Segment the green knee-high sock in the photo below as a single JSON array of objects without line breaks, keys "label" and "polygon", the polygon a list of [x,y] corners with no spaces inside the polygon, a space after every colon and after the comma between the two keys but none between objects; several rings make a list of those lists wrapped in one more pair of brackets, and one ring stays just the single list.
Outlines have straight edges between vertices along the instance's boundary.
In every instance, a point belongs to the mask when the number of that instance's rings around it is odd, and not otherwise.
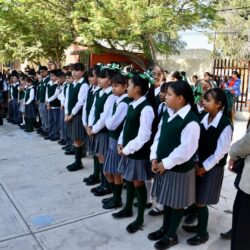
[{"label": "green knee-high sock", "polygon": [[113,195],[114,202],[115,204],[119,204],[120,203],[122,199],[121,197],[123,186],[123,184],[115,184],[114,187],[114,197]]},{"label": "green knee-high sock", "polygon": [[203,206],[205,207],[200,207],[196,210],[198,210],[198,235],[202,237],[203,236],[207,233],[207,229],[209,213],[208,208],[207,206]]},{"label": "green knee-high sock", "polygon": [[114,182],[109,182],[109,185],[114,195],[115,190],[115,186]]},{"label": "green knee-high sock", "polygon": [[82,147],[75,147],[75,160],[76,164],[82,164],[81,159]]},{"label": "green knee-high sock", "polygon": [[169,229],[171,217],[171,211],[172,211],[171,207],[165,206],[164,206],[163,221],[163,228],[164,232],[166,232],[167,233]]},{"label": "green knee-high sock", "polygon": [[99,163],[100,172],[101,178],[101,186],[105,187],[104,186],[104,184],[106,179],[103,173],[103,164],[101,163]]},{"label": "green knee-high sock", "polygon": [[169,228],[167,234],[169,237],[174,238],[176,234],[177,230],[179,226],[179,224],[180,224],[184,214],[184,209],[173,209],[172,207],[170,223]]},{"label": "green knee-high sock", "polygon": [[139,225],[142,225],[144,221],[144,213],[146,205],[147,199],[147,190],[145,185],[138,187],[134,190],[136,190],[138,205],[138,212],[137,216],[136,221]]},{"label": "green knee-high sock", "polygon": [[186,209],[185,210],[184,215],[192,214],[196,214],[197,212],[197,206],[195,202],[194,204],[193,204]]},{"label": "green knee-high sock", "polygon": [[93,176],[98,179],[100,178],[100,170],[98,158],[99,157],[95,156],[93,157],[94,163],[94,169]]},{"label": "green knee-high sock", "polygon": [[133,182],[126,181],[127,190],[126,203],[123,209],[124,210],[127,212],[131,212],[132,210],[134,200],[135,190],[133,183]]}]

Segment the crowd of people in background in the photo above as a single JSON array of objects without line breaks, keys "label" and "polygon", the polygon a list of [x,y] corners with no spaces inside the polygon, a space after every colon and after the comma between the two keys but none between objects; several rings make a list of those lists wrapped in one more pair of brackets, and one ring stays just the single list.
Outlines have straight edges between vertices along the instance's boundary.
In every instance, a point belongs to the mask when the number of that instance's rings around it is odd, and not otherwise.
[{"label": "crowd of people in background", "polygon": [[[177,229],[185,215],[183,230],[196,234],[187,240],[188,245],[199,245],[209,240],[208,223],[209,214],[208,205],[218,204],[223,180],[224,172],[233,132],[233,109],[234,103],[240,95],[241,80],[238,72],[234,71],[228,81],[221,81],[208,72],[204,73],[203,79],[199,79],[197,75],[193,75],[188,80],[185,72],[168,72],[157,65],[144,73],[130,67],[121,68],[119,64],[113,63],[107,65],[97,64],[86,72],[83,63],[77,63],[58,69],[49,69],[45,66],[40,66],[38,71],[31,70],[24,73],[13,70],[10,75],[0,74],[0,126],[5,116],[9,123],[17,125],[27,133],[36,131],[45,140],[56,141],[61,145],[66,155],[75,155],[75,161],[66,167],[69,172],[81,170],[84,166],[82,160],[87,154],[93,157],[93,173],[82,180],[87,186],[98,185],[91,189],[94,196],[113,195],[102,200],[102,207],[106,209],[123,208],[112,214],[114,220],[133,216],[133,206],[137,207],[137,218],[125,228],[130,233],[134,233],[141,229],[144,223],[144,213],[146,208],[151,208],[148,215],[155,216],[163,215],[163,221],[158,230],[148,234],[148,239],[155,242],[155,249],[165,249],[178,244]],[[123,207],[122,192],[126,185],[126,201]],[[241,230],[233,230],[236,238]],[[153,197],[157,201],[153,207]],[[133,203],[136,196],[137,202]],[[234,245],[231,249],[237,249]]]}]

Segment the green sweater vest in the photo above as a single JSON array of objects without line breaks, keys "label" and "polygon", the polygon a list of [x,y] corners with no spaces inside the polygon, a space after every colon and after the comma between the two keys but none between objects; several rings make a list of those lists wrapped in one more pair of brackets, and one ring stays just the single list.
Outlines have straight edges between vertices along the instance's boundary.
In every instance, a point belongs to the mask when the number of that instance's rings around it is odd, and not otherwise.
[{"label": "green sweater vest", "polygon": [[[124,123],[125,119],[124,117],[124,119],[118,127],[114,130],[109,130],[109,136],[114,139],[117,140],[118,140],[118,139],[123,128]],[[129,104],[131,101],[132,100],[127,97],[125,97],[125,98],[121,100],[118,104],[114,103],[113,108],[112,115],[114,115],[116,111],[118,105],[123,102],[127,104]]]},{"label": "green sweater vest", "polygon": [[[53,84],[53,85],[48,84],[47,86],[48,92],[48,98],[49,98],[54,95],[54,94],[56,90],[56,89],[58,86],[57,84]],[[57,97],[56,99],[50,102],[49,103],[51,107],[60,107],[60,101]]]},{"label": "green sweater vest", "polygon": [[[151,104],[146,100],[145,100],[134,109],[132,105],[129,105],[124,127],[123,132],[123,147],[125,147],[129,142],[130,141],[137,137],[139,131],[140,125],[140,118],[142,109],[147,106],[151,106]],[[150,151],[151,140],[150,140],[144,144],[142,148],[133,154],[128,155],[128,158],[141,160],[150,158],[149,157]]]},{"label": "green sweater vest", "polygon": [[[179,116],[177,116],[172,120],[169,122],[167,122],[169,117],[169,113],[165,112],[162,119],[162,125],[157,150],[157,160],[161,163],[162,159],[166,158],[171,154],[174,149],[178,147],[181,143],[181,134],[183,130],[186,126],[189,123],[193,121],[197,122],[199,124],[198,118],[197,117],[193,111],[189,111],[185,118],[183,119]],[[194,159],[195,153],[188,161],[180,165],[174,167],[169,171],[180,172],[187,172],[193,168],[194,166]]]},{"label": "green sweater vest", "polygon": [[37,100],[41,102],[42,103],[46,102],[45,101],[46,93],[46,89],[47,85],[50,80],[50,77],[48,77],[43,80],[41,82],[38,86],[37,93]]},{"label": "green sweater vest", "polygon": [[[232,125],[228,117],[224,115],[222,115],[222,116],[216,129],[212,126],[210,126],[207,131],[202,123],[201,126],[201,133],[199,143],[199,151],[198,149],[199,159],[200,164],[202,167],[202,163],[210,156],[213,155],[216,149],[218,140],[225,127],[229,126],[233,126]],[[225,155],[220,161],[217,165],[221,166],[225,166],[226,165],[227,155],[229,154],[225,154]]]},{"label": "green sweater vest", "polygon": [[[100,98],[99,92],[96,96],[95,105],[95,118],[93,126],[94,125],[98,122],[98,121],[100,118],[102,111],[103,113],[105,103],[108,98],[112,93],[112,91],[108,92],[110,93],[105,93],[105,91],[101,97]],[[106,127],[104,128],[100,131],[97,133],[108,133],[108,131]]]},{"label": "green sweater vest", "polygon": [[[83,83],[77,83],[74,87],[74,84],[70,84],[68,88],[69,88],[68,93],[68,114],[70,115],[73,109],[78,101],[78,94],[82,85],[83,84],[87,84],[82,82]],[[82,111],[80,110],[79,110],[78,114]]]},{"label": "green sweater vest", "polygon": [[19,100],[23,100],[25,97],[25,90],[22,90],[18,92],[19,98]]},{"label": "green sweater vest", "polygon": [[13,99],[17,99],[18,97],[18,89],[19,85],[18,83],[15,87],[12,83],[11,87],[12,89],[12,97]]}]

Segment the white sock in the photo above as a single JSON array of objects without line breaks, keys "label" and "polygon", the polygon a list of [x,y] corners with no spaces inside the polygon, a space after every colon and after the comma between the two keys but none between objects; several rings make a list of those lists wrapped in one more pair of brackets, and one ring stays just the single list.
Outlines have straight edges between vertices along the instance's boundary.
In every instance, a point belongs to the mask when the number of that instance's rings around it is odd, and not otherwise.
[{"label": "white sock", "polygon": [[150,180],[145,181],[145,185],[147,190],[147,203],[151,203],[153,202],[151,192],[152,192],[153,182],[154,180],[152,179]]}]

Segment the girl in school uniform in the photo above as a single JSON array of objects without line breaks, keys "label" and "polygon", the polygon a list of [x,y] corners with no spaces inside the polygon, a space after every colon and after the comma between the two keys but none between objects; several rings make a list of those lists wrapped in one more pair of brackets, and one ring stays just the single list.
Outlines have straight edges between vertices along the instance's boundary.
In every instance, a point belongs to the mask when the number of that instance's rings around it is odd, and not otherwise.
[{"label": "girl in school uniform", "polygon": [[23,131],[29,132],[33,132],[35,120],[36,119],[35,106],[35,92],[34,87],[32,84],[32,79],[28,78],[27,81],[27,88],[25,94],[25,111],[26,129]]},{"label": "girl in school uniform", "polygon": [[118,141],[118,153],[123,156],[119,164],[119,172],[126,181],[127,193],[125,207],[117,213],[113,213],[112,216],[117,219],[127,217],[131,217],[133,213],[132,209],[135,193],[137,194],[138,212],[136,219],[127,226],[126,230],[130,233],[134,233],[141,229],[144,222],[144,215],[147,199],[147,190],[145,186],[145,181],[152,179],[152,173],[150,167],[149,155],[152,130],[152,126],[154,118],[154,112],[150,102],[146,97],[149,87],[149,77],[145,74],[135,73],[129,81],[128,92],[128,97],[134,100],[134,101],[130,103],[126,117],[123,130]]},{"label": "girl in school uniform", "polygon": [[98,84],[101,89],[95,96],[94,102],[90,112],[89,120],[88,135],[90,136],[94,136],[93,151],[94,155],[98,157],[98,160],[101,173],[101,184],[97,187],[90,190],[96,196],[102,196],[111,193],[111,189],[103,173],[103,166],[108,148],[109,138],[108,130],[105,125],[105,120],[111,115],[112,109],[109,107],[112,107],[117,98],[117,97],[112,94],[111,78],[117,74],[119,65],[113,64],[102,67],[103,68],[98,75]]},{"label": "girl in school uniform", "polygon": [[68,171],[72,172],[73,171],[77,171],[83,168],[82,162],[81,160],[82,156],[84,139],[85,135],[85,130],[82,123],[82,109],[86,100],[89,87],[83,76],[84,74],[84,65],[81,63],[76,63],[73,67],[72,75],[74,79],[74,82],[68,86],[66,93],[65,106],[65,121],[69,124],[70,135],[75,147],[75,161],[71,164],[66,167]]},{"label": "girl in school uniform", "polygon": [[[102,89],[98,86],[98,79],[97,77],[100,71],[100,67],[99,65],[95,65],[92,69],[89,70],[88,74],[88,78],[90,85],[90,86],[83,110],[82,121],[84,126],[87,132],[88,127],[90,111],[92,107],[96,94]],[[100,170],[98,158],[95,154],[93,157],[94,164],[93,172],[90,176],[83,179],[83,183],[84,181],[88,186],[93,185],[100,183]],[[86,147],[89,154],[89,155],[93,155],[92,148],[93,141],[94,137],[92,136],[88,136],[87,134],[86,141]]]},{"label": "girl in school uniform", "polygon": [[194,103],[194,99],[191,87],[188,83],[180,80],[181,81],[171,82],[168,88],[166,99],[168,109],[164,114],[158,128],[151,150],[150,158],[152,165],[152,171],[156,174],[153,189],[153,195],[157,197],[157,202],[164,206],[163,226],[158,230],[149,234],[148,237],[151,240],[158,240],[154,245],[156,249],[167,249],[174,245],[178,244],[178,238],[176,232],[184,214],[184,208],[189,206],[195,202],[195,170],[194,157],[197,150],[200,132],[199,122],[195,113],[196,108]]},{"label": "girl in school uniform", "polygon": [[25,76],[24,75],[21,79],[19,88],[18,89],[18,101],[20,106],[19,107],[19,111],[20,111],[22,115],[22,120],[24,121],[20,124],[20,128],[24,129],[25,127],[25,91],[27,83],[27,77]]},{"label": "girl in school uniform", "polygon": [[111,79],[112,85],[112,91],[114,95],[118,97],[118,98],[113,105],[112,110],[112,116],[106,119],[105,124],[109,132],[109,145],[107,154],[105,158],[104,170],[104,174],[108,181],[112,189],[113,193],[113,197],[104,201],[103,208],[106,209],[110,209],[120,207],[122,206],[122,200],[121,196],[123,185],[123,180],[121,176],[118,172],[118,168],[119,162],[121,158],[117,151],[117,145],[119,136],[122,130],[124,121],[128,110],[128,105],[130,101],[127,95],[128,79],[124,74],[119,73]]},{"label": "girl in school uniform", "polygon": [[217,204],[219,200],[224,174],[224,167],[226,164],[227,156],[231,142],[233,132],[230,117],[231,112],[228,112],[228,106],[226,96],[223,90],[215,88],[206,92],[204,96],[203,103],[204,109],[208,112],[202,120],[201,123],[201,133],[198,152],[199,161],[196,168],[196,200],[198,216],[198,226],[183,226],[183,229],[188,232],[197,233],[195,236],[187,240],[188,244],[193,245],[198,245],[207,241],[209,237],[207,230],[208,219],[209,213],[207,205]]}]

